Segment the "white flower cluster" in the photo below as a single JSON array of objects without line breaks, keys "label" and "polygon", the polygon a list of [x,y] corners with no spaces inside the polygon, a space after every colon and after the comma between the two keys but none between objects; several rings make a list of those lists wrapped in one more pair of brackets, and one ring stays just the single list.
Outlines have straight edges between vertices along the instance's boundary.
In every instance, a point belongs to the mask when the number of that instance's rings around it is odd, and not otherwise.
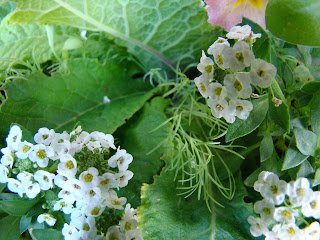
[{"label": "white flower cluster", "polygon": [[254,209],[256,213],[260,214],[260,218],[256,218],[252,216],[248,216],[248,221],[251,225],[250,230],[251,234],[255,237],[265,235],[267,240],[274,240],[278,239],[283,240],[319,240],[320,236],[320,226],[318,221],[315,221],[310,224],[305,218],[309,218],[320,219],[320,192],[311,190],[309,180],[305,178],[299,178],[295,181],[292,181],[288,183],[278,178],[278,176],[271,172],[264,171],[260,173],[258,180],[254,183],[254,189],[259,192],[264,198],[254,204]]},{"label": "white flower cluster", "polygon": [[[249,25],[233,27],[227,35],[228,40],[220,37],[209,47],[207,53],[213,56],[214,61],[202,51],[202,56],[197,67],[202,75],[194,79],[195,83],[203,97],[208,98],[207,103],[210,106],[212,115],[218,118],[224,117],[227,122],[232,123],[235,121],[235,117],[242,119],[247,119],[253,107],[252,103],[246,99],[250,98],[252,91],[251,84],[264,88],[270,87],[272,79],[276,76],[276,69],[272,64],[260,59],[256,59],[252,50],[252,44],[256,38],[261,37],[261,34],[254,34]],[[224,78],[223,86],[220,82],[213,82],[214,78],[214,67],[220,68],[228,73]],[[235,44],[231,47],[228,39],[235,39]],[[250,66],[250,72],[240,72],[249,68]]]},{"label": "white flower cluster", "polygon": [[[123,210],[127,199],[123,197],[119,198],[115,190],[126,186],[133,176],[133,172],[127,170],[134,157],[125,151],[114,145],[114,139],[112,135],[95,131],[91,133],[85,132],[79,127],[70,133],[64,132],[60,134],[46,128],[40,128],[34,137],[35,144],[22,140],[22,131],[19,126],[13,125],[6,139],[7,147],[1,149],[2,154],[0,168],[0,183],[7,183],[7,188],[21,197],[25,195],[29,198],[35,198],[40,192],[54,188],[59,189],[58,199],[53,205],[49,212],[38,216],[38,222],[45,222],[50,226],[55,225],[55,220],[50,211],[61,211],[65,214],[71,214],[71,224],[65,224],[62,233],[66,239],[98,239],[96,224],[95,218],[100,216],[106,208]],[[77,159],[80,153],[85,150],[95,155],[107,153],[109,157],[105,165],[107,171],[100,175],[97,167],[80,168],[81,162]],[[137,228],[137,220],[133,210],[127,205],[124,221],[128,221],[125,237],[133,235],[141,236],[141,232]],[[85,158],[85,167],[90,161]]]}]

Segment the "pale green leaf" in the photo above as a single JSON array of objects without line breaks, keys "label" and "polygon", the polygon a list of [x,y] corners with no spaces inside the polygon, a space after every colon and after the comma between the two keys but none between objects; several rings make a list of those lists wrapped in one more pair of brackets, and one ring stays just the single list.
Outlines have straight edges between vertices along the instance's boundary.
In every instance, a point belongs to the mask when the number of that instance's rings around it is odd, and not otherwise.
[{"label": "pale green leaf", "polygon": [[299,165],[306,160],[309,156],[310,155],[306,155],[302,154],[296,146],[296,143],[295,138],[292,138],[289,145],[285,156],[283,165],[282,170],[286,170],[292,168],[293,168]]},{"label": "pale green leaf", "polygon": [[261,142],[260,147],[260,161],[262,162],[270,158],[271,157],[274,150],[273,140],[271,135],[269,134],[271,133],[266,133],[266,134]]},{"label": "pale green leaf", "polygon": [[208,48],[217,37],[214,32],[212,27],[207,21],[207,15],[199,0],[129,0],[87,0],[83,1],[73,0],[16,0],[17,8],[9,22],[18,22],[22,23],[37,22],[41,24],[52,24],[67,25],[83,29],[94,31],[101,31],[105,32],[111,36],[118,38],[120,43],[128,47],[130,52],[135,54],[148,68],[155,67],[161,67],[159,60],[169,65],[177,64],[181,61],[183,65],[192,63],[200,57],[202,49]]},{"label": "pale green leaf", "polygon": [[30,233],[32,237],[32,239],[37,240],[53,240],[51,239],[58,240],[63,240],[64,238],[61,232],[61,231],[54,229],[36,229],[32,230],[29,230]]},{"label": "pale green leaf", "polygon": [[19,227],[20,217],[11,216],[7,216],[7,217],[1,219],[0,222],[0,240],[18,240],[20,235],[19,231]]},{"label": "pale green leaf", "polygon": [[318,137],[317,134],[313,133],[313,132],[306,129],[300,128],[294,128],[294,132],[296,141],[297,147],[302,154],[306,155],[310,155],[315,156],[316,151],[317,147],[317,141]]},{"label": "pale green leaf", "polygon": [[[65,73],[57,72],[51,78],[41,73],[34,73],[27,76],[27,80],[23,79],[17,79],[5,85],[4,89],[6,92],[7,99],[2,104],[0,110],[0,120],[2,124],[1,132],[1,137],[5,138],[12,122],[19,123],[35,134],[40,127],[44,127],[53,128],[58,131],[71,130],[78,121],[86,131],[102,131],[108,133],[112,133],[136,112],[142,107],[146,100],[150,98],[153,94],[150,85],[141,79],[132,79],[130,73],[130,62],[114,63],[108,62],[103,65],[99,64],[97,61],[85,59],[79,59],[75,60],[70,60],[66,66]],[[109,103],[104,103],[104,96],[107,96],[112,101]]]},{"label": "pale green leaf", "polygon": [[318,135],[320,135],[320,91],[316,92],[318,93],[315,93],[310,104],[311,125],[313,131],[314,132]]},{"label": "pale green leaf", "polygon": [[320,168],[318,168],[315,173],[314,179],[312,185],[312,187],[318,186],[320,183]]}]

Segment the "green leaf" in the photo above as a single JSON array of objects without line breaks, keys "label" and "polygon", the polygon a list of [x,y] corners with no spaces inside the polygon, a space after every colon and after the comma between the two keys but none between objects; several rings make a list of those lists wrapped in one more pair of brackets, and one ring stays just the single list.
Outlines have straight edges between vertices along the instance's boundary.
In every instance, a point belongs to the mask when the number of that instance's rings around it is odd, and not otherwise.
[{"label": "green leaf", "polygon": [[317,141],[318,137],[317,134],[316,134],[311,131],[301,128],[295,128],[294,130],[297,147],[302,154],[306,155],[310,155],[315,156],[315,155],[317,148]]},{"label": "green leaf", "polygon": [[271,133],[266,133],[262,141],[261,140],[260,151],[260,161],[262,162],[268,159],[272,156],[274,149],[273,140],[271,135],[269,134]]},{"label": "green leaf", "polygon": [[318,91],[318,92],[314,94],[312,100],[310,104],[310,111],[311,121],[311,125],[313,132],[317,134],[318,135],[320,135],[320,91]]},{"label": "green leaf", "polygon": [[[14,11],[15,7],[15,4],[11,2],[2,3],[0,0],[0,22],[10,13]],[[1,5],[2,4],[4,5]]]},{"label": "green leaf", "polygon": [[26,214],[39,200],[39,198],[34,198],[36,199],[28,200],[24,199],[14,200],[1,200],[0,203],[0,208],[9,214],[13,216],[22,216]]},{"label": "green leaf", "polygon": [[8,216],[0,220],[0,240],[18,240],[20,236],[19,227],[20,217],[12,216]]},{"label": "green leaf", "polygon": [[[28,24],[7,24],[7,21],[10,15],[1,22],[0,29],[0,57],[1,55],[0,64],[0,70],[3,70],[20,60],[32,62],[41,63],[45,62],[54,58],[54,56],[51,50],[48,42],[47,33],[44,26],[40,26],[34,23]],[[61,54],[61,50],[65,41],[69,36],[62,34],[55,34],[54,40],[54,44],[55,50],[59,56]],[[56,27],[56,32],[60,29]]]},{"label": "green leaf", "polygon": [[248,118],[245,120],[237,119],[234,123],[229,126],[228,131],[226,135],[226,141],[228,142],[244,136],[250,133],[260,126],[264,119],[268,110],[268,99],[267,95],[264,95],[259,98],[252,101],[253,105],[253,109],[250,114]]},{"label": "green leaf", "polygon": [[275,79],[273,79],[272,82],[271,87],[274,97],[281,100],[283,102],[277,107],[275,107],[272,101],[273,96],[272,97],[269,93],[269,113],[271,120],[277,124],[281,127],[287,132],[290,132],[290,123],[289,108],[286,103],[286,100],[279,85]]},{"label": "green leaf", "polygon": [[164,164],[163,160],[160,159],[163,153],[167,152],[168,143],[165,143],[157,149],[151,153],[147,154],[149,152],[165,140],[168,134],[168,124],[154,131],[152,131],[168,119],[164,113],[165,108],[170,103],[161,97],[155,97],[150,103],[146,103],[144,107],[125,125],[120,130],[119,138],[122,148],[124,148],[133,156],[133,160],[128,169],[135,173],[133,177],[129,182],[128,187],[121,189],[121,193],[125,195],[134,208],[140,205],[140,189],[143,183],[147,183],[149,184],[153,182],[153,176],[159,173]]},{"label": "green leaf", "polygon": [[263,28],[256,23],[251,20],[247,18],[243,18],[242,22],[244,26],[245,25],[247,24],[251,26],[253,32],[256,33],[261,33],[261,38],[257,38],[255,43],[253,45],[253,53],[254,51],[255,58],[263,59],[269,62],[270,62],[271,58],[271,53],[270,38],[269,36]]},{"label": "green leaf", "polygon": [[159,176],[155,176],[155,183],[151,185],[146,185],[142,187],[142,205],[138,209],[139,223],[139,227],[142,231],[144,240],[148,240],[152,239],[156,240],[177,239],[191,240],[195,239],[200,240],[216,239],[214,240],[233,239],[254,239],[249,232],[249,225],[246,218],[252,213],[252,206],[248,205],[243,201],[246,191],[242,184],[242,181],[238,173],[236,180],[237,185],[234,199],[230,202],[224,198],[219,196],[219,191],[215,189],[217,198],[226,208],[221,208],[220,206],[212,205],[212,212],[209,211],[204,201],[198,199],[193,195],[187,198],[175,195],[179,192],[175,188],[175,184],[173,184],[174,172],[166,171],[166,167]]},{"label": "green leaf", "polygon": [[306,160],[309,156],[310,155],[305,155],[300,152],[296,146],[296,142],[294,137],[293,136],[289,144],[288,149],[285,156],[283,165],[282,170],[287,170],[291,168],[293,168],[299,165]]},{"label": "green leaf", "polygon": [[314,179],[312,185],[312,187],[318,186],[320,183],[320,168],[318,168],[315,173]]},{"label": "green leaf", "polygon": [[[102,131],[108,133],[112,133],[143,106],[144,102],[152,96],[153,92],[150,85],[141,79],[134,79],[129,75],[130,63],[126,62],[118,63],[108,62],[102,65],[93,60],[81,59],[68,61],[67,68],[68,73],[57,72],[51,78],[41,73],[35,73],[27,76],[28,80],[22,79],[17,79],[5,85],[5,89],[7,98],[0,107],[0,120],[3,126],[0,130],[0,134],[3,138],[7,135],[9,127],[12,122],[18,123],[24,126],[34,134],[41,127],[53,128],[57,131],[71,130],[77,122],[80,122],[83,128],[87,131]],[[108,96],[111,101],[110,103],[104,103],[104,96]]]},{"label": "green leaf", "polygon": [[310,161],[304,161],[301,165],[297,173],[296,178],[296,179],[301,177],[308,178],[309,175],[313,173],[314,173],[314,169],[313,168],[309,162]]},{"label": "green leaf", "polygon": [[0,193],[5,189],[6,185],[7,184],[1,183],[0,184]]},{"label": "green leaf", "polygon": [[316,46],[320,46],[320,4],[319,0],[269,0],[266,10],[266,24],[268,29],[276,36],[293,43],[299,44]]},{"label": "green leaf", "polygon": [[20,220],[19,228],[20,232],[19,230],[20,234],[21,234],[27,230],[31,222],[32,218],[33,217],[30,217],[22,216]]},{"label": "green leaf", "polygon": [[94,31],[101,31],[105,32],[111,36],[118,38],[120,44],[127,46],[130,52],[135,54],[148,69],[156,67],[161,67],[160,61],[170,65],[181,62],[183,66],[193,62],[201,57],[201,50],[209,47],[218,36],[214,31],[213,27],[207,22],[207,14],[200,1],[196,0],[173,1],[163,0],[133,0],[129,1],[111,0],[88,1],[68,0],[16,0],[17,8],[9,22],[14,22],[27,23],[35,21],[41,24],[50,24],[67,25],[83,29]]},{"label": "green leaf", "polygon": [[32,229],[34,230],[29,230],[30,234],[31,235],[33,240],[53,240],[51,239],[58,240],[63,240],[64,238],[61,232],[61,231],[53,229]]}]

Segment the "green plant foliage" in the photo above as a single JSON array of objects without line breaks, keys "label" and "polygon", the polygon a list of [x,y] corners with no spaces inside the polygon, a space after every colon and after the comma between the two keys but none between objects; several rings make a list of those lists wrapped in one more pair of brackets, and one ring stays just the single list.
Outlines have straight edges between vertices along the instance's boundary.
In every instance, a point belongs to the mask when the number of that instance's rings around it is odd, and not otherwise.
[{"label": "green plant foliage", "polygon": [[266,133],[262,141],[261,140],[260,151],[260,158],[261,162],[263,162],[270,158],[272,156],[274,149],[273,140],[271,135],[269,134],[271,133]]},{"label": "green plant foliage", "polygon": [[15,8],[15,4],[11,2],[2,3],[4,2],[0,1],[0,2],[0,22],[10,13],[14,11]]},{"label": "green plant foliage", "polygon": [[23,23],[27,23],[35,21],[41,24],[49,24],[68,25],[82,29],[94,31],[103,31],[113,37],[117,37],[119,43],[128,47],[130,51],[135,54],[148,69],[155,67],[161,67],[160,61],[170,65],[176,64],[180,62],[184,63],[189,63],[200,57],[201,53],[201,49],[207,48],[217,36],[212,27],[207,21],[207,17],[205,9],[200,5],[200,1],[196,0],[188,0],[182,1],[174,0],[170,1],[164,0],[134,0],[130,1],[110,0],[88,1],[80,2],[76,0],[18,0],[16,10],[10,19],[10,23],[16,22]]},{"label": "green plant foliage", "polygon": [[0,208],[4,211],[13,216],[22,216],[26,214],[39,200],[39,198],[31,199],[32,200],[22,199],[20,198],[15,194],[10,194],[16,196],[18,197],[18,198],[14,199],[7,199],[9,200],[4,199],[0,196],[2,199],[0,202]]},{"label": "green plant foliage", "polygon": [[28,217],[25,215],[23,216],[22,216],[20,220],[19,227],[20,234],[21,234],[27,230],[31,222],[32,218],[33,217]]},{"label": "green plant foliage", "polygon": [[53,229],[34,229],[29,231],[32,237],[32,239],[37,240],[53,240],[51,239],[58,240],[63,240],[64,238],[60,231]]},{"label": "green plant foliage", "polygon": [[299,44],[316,46],[320,46],[320,34],[319,30],[320,26],[320,2],[317,0],[269,0],[266,10],[266,24],[268,29],[276,36],[293,43]]},{"label": "green plant foliage", "polygon": [[257,99],[252,101],[253,105],[253,109],[250,114],[248,118],[245,120],[237,119],[234,123],[229,126],[228,131],[226,135],[226,141],[228,142],[244,136],[250,133],[260,126],[260,125],[263,121],[264,120],[268,110],[268,99],[267,95],[263,95],[265,96],[261,96]]},{"label": "green plant foliage", "polygon": [[20,236],[19,230],[19,226],[20,218],[22,217],[10,216],[6,216],[0,220],[0,240],[18,240]]},{"label": "green plant foliage", "polygon": [[310,155],[315,156],[317,146],[317,142],[318,136],[314,133],[311,131],[301,128],[295,128],[294,130],[296,142],[297,147],[302,154],[306,155]]},{"label": "green plant foliage", "polygon": [[121,143],[121,147],[126,149],[134,157],[133,161],[130,165],[129,169],[135,173],[133,177],[130,181],[127,187],[122,190],[121,194],[126,196],[131,205],[135,208],[140,205],[140,189],[143,183],[151,184],[153,181],[153,176],[158,174],[165,163],[160,159],[162,155],[168,152],[166,144],[163,145],[148,155],[149,152],[167,137],[168,131],[168,124],[159,129],[152,131],[155,129],[167,119],[164,113],[164,110],[167,106],[169,102],[161,97],[155,97],[150,103],[146,103],[144,107],[125,125],[120,129],[119,139]]},{"label": "green plant foliage", "polygon": [[318,135],[320,135],[320,91],[317,91],[314,95],[312,100],[310,104],[310,110],[311,124],[313,132],[317,134]]},{"label": "green plant foliage", "polygon": [[230,239],[254,239],[250,234],[246,220],[249,215],[252,214],[252,206],[246,204],[243,199],[246,194],[246,190],[243,186],[239,175],[237,175],[236,182],[237,182],[235,198],[227,204],[216,188],[214,191],[215,198],[223,201],[225,208],[216,205],[212,205],[212,212],[209,211],[204,201],[195,199],[195,196],[184,198],[175,194],[175,184],[171,181],[175,174],[171,171],[166,171],[167,167],[162,171],[160,176],[155,176],[155,183],[151,185],[146,185],[142,187],[142,205],[138,208],[139,222],[139,226],[143,232],[143,236],[145,240],[154,239],[183,239],[190,240],[195,239],[202,240],[213,239],[217,240]]},{"label": "green plant foliage", "polygon": [[[83,128],[87,131],[103,131],[108,133],[112,133],[137,111],[141,108],[146,100],[152,96],[151,86],[140,79],[132,79],[128,70],[130,62],[123,62],[120,66],[118,63],[108,62],[103,65],[94,60],[80,59],[68,61],[66,73],[55,73],[51,78],[41,73],[35,73],[27,76],[27,79],[17,79],[5,85],[4,88],[7,98],[0,108],[0,120],[2,124],[1,132],[1,137],[4,139],[8,132],[10,124],[15,122],[25,126],[34,134],[41,127],[45,126],[49,128],[53,128],[58,131],[67,130],[71,130],[76,123],[80,122]],[[104,96],[108,96],[111,101],[110,103],[104,103]]]},{"label": "green plant foliage", "polygon": [[288,147],[288,149],[285,156],[282,169],[283,171],[288,169],[293,168],[299,165],[306,160],[309,156],[307,155],[302,154],[296,146],[296,143],[295,138],[292,138]]}]

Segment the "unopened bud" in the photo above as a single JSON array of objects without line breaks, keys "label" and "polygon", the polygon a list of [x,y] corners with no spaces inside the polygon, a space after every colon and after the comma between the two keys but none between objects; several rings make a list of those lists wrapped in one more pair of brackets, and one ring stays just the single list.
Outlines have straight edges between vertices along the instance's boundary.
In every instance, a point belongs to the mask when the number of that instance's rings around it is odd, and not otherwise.
[{"label": "unopened bud", "polygon": [[259,94],[252,93],[251,96],[251,98],[255,98],[255,99],[259,98]]}]

